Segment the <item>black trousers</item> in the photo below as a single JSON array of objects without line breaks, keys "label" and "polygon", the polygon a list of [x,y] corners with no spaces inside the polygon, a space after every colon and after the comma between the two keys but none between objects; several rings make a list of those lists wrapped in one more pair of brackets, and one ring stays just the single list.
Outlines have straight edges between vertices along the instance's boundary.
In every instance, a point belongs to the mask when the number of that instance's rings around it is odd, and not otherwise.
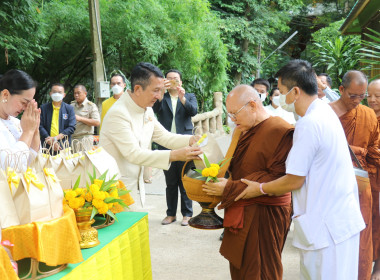
[{"label": "black trousers", "polygon": [[185,162],[177,161],[171,163],[170,169],[164,172],[166,183],[167,185],[166,190],[167,212],[167,216],[176,216],[178,201],[178,188],[181,196],[181,212],[183,216],[192,217],[193,213],[192,206],[192,200],[189,199],[184,188],[181,178],[181,174],[184,163]]}]

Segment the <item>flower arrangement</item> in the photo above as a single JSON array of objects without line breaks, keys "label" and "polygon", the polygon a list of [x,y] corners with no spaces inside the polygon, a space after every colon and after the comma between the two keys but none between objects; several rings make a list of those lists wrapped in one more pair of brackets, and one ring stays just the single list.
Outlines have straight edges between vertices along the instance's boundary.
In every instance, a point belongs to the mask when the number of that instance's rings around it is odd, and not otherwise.
[{"label": "flower arrangement", "polygon": [[199,169],[193,169],[197,172],[202,175],[202,177],[208,178],[206,179],[206,183],[210,181],[214,182],[218,182],[219,181],[217,177],[217,176],[219,173],[220,168],[224,166],[231,158],[227,159],[224,159],[217,163],[210,163],[206,155],[204,153],[204,160],[206,167],[201,170]]},{"label": "flower arrangement", "polygon": [[130,197],[129,192],[122,183],[121,181],[115,180],[116,175],[109,180],[105,182],[107,171],[98,178],[96,178],[96,173],[94,168],[93,175],[89,174],[90,182],[89,186],[87,182],[86,188],[79,188],[80,176],[79,176],[74,185],[73,189],[64,191],[64,204],[66,204],[73,209],[93,207],[90,220],[97,214],[108,215],[117,220],[116,216],[113,214],[121,212],[125,208],[134,203],[133,199]]}]

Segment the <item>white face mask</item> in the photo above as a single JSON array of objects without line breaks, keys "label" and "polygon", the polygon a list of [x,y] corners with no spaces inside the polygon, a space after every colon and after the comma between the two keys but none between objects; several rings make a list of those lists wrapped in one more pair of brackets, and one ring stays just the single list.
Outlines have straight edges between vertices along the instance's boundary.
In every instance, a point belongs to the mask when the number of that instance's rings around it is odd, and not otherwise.
[{"label": "white face mask", "polygon": [[62,93],[54,92],[56,93],[52,93],[51,97],[54,102],[58,102],[62,101],[63,97],[63,94]]},{"label": "white face mask", "polygon": [[280,106],[280,96],[273,96],[272,99],[272,103],[277,106]]},{"label": "white face mask", "polygon": [[260,98],[263,103],[266,99],[266,94],[260,94]]},{"label": "white face mask", "polygon": [[290,104],[287,104],[286,101],[286,97],[294,88],[293,86],[292,89],[287,92],[287,93],[283,95],[283,94],[280,95],[280,99],[279,102],[281,107],[285,110],[289,112],[296,113],[294,105],[296,101],[295,99],[294,102]]},{"label": "white face mask", "polygon": [[113,86],[111,90],[112,90],[113,94],[118,94],[122,92],[123,88],[120,86],[116,84],[116,85]]}]

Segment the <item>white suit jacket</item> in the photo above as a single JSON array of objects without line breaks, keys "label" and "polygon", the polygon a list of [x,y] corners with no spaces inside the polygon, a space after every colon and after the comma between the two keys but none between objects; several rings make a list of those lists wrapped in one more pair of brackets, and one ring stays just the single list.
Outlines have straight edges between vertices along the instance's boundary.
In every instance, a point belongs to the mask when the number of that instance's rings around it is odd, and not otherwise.
[{"label": "white suit jacket", "polygon": [[125,93],[109,110],[104,118],[100,135],[100,145],[116,159],[121,173],[121,179],[126,185],[127,189],[134,190],[139,189],[141,201],[143,206],[145,202],[145,188],[143,178],[143,166],[153,167],[167,170],[170,165],[169,158],[170,154],[170,150],[150,150],[151,141],[153,141],[169,149],[178,149],[189,145],[190,135],[180,135],[169,132],[158,122],[151,107],[144,109],[137,105],[128,93]]}]

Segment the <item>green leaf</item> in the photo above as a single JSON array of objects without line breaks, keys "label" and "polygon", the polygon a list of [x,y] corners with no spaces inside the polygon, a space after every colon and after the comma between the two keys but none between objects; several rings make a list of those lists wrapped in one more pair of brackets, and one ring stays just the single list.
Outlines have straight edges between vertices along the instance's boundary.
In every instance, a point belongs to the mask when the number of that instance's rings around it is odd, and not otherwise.
[{"label": "green leaf", "polygon": [[79,175],[74,185],[73,190],[75,190],[79,187],[80,181],[80,179],[81,175]]},{"label": "green leaf", "polygon": [[206,155],[207,154],[203,154],[205,163],[207,168],[210,167],[210,163]]},{"label": "green leaf", "polygon": [[111,212],[113,211],[108,210],[106,214],[107,214],[113,218],[117,221],[119,220],[117,219],[115,214],[113,213]]},{"label": "green leaf", "polygon": [[102,174],[101,175],[98,179],[101,180],[105,181],[106,177],[107,174],[109,170],[107,170]]},{"label": "green leaf", "polygon": [[94,206],[93,207],[90,220],[94,219],[93,218],[98,212],[97,208]]},{"label": "green leaf", "polygon": [[207,177],[206,182],[206,183],[213,179],[212,177]]}]

